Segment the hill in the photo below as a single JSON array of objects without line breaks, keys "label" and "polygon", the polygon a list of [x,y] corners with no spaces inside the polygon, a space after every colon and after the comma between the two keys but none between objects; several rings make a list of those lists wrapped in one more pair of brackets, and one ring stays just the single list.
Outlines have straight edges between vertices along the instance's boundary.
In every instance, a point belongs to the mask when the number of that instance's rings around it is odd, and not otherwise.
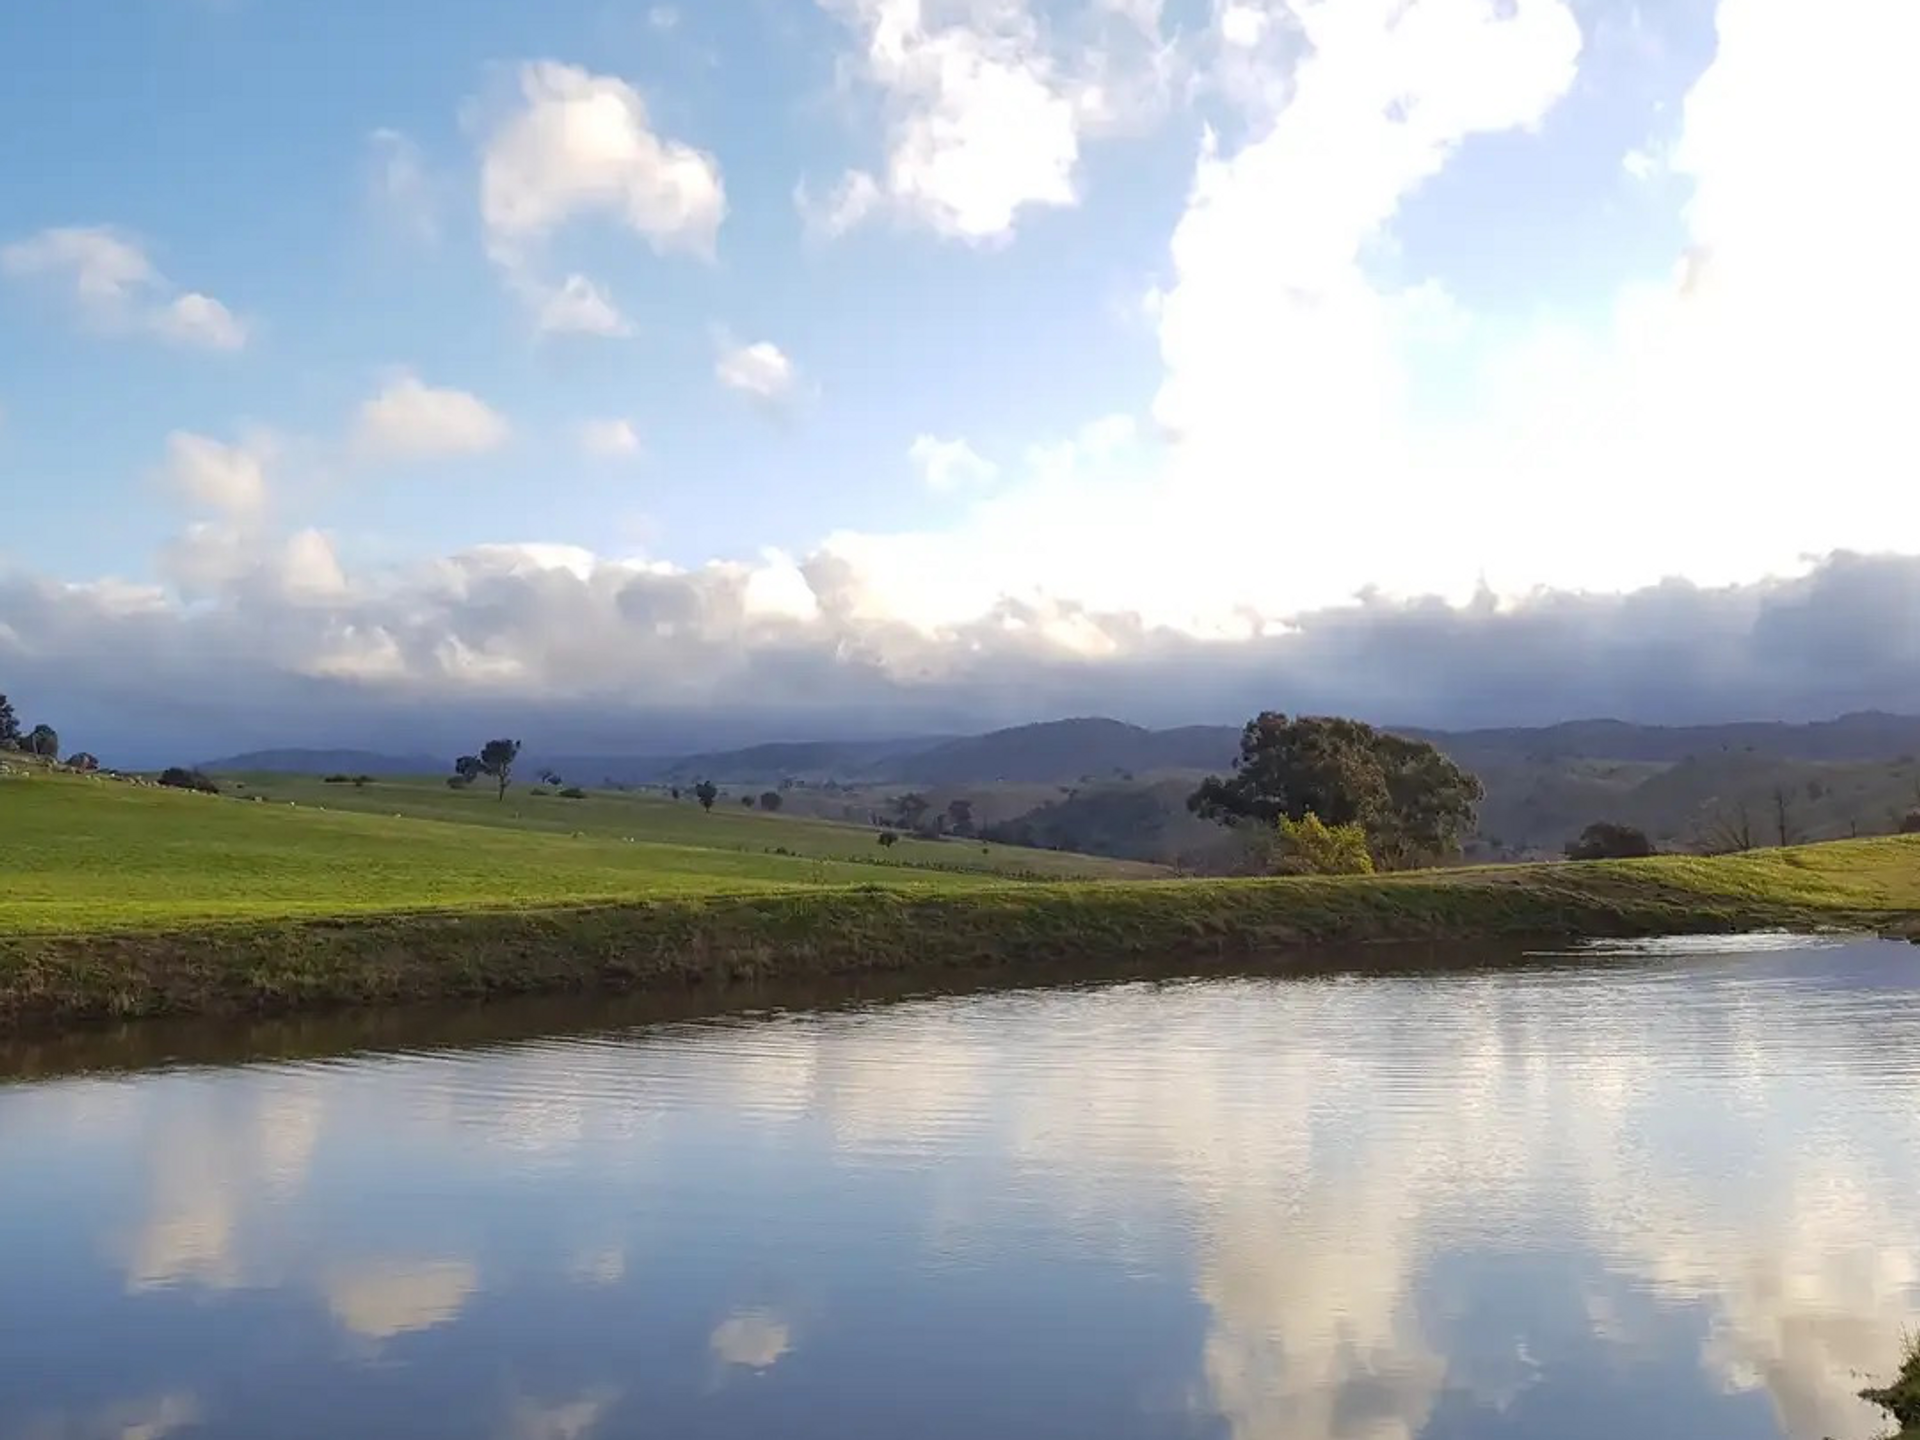
[{"label": "hill", "polygon": [[423,776],[443,774],[450,769],[450,758],[421,755],[397,755],[354,749],[310,749],[293,748],[256,751],[198,763],[197,768],[210,772],[272,772],[323,776],[334,774],[385,776]]}]

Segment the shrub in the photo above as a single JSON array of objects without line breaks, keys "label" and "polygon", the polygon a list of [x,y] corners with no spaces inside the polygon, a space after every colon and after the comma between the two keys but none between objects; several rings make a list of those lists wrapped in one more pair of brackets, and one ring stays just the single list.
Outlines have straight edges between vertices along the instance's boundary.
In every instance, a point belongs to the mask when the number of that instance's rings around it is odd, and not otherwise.
[{"label": "shrub", "polygon": [[220,788],[211,778],[197,770],[184,767],[168,767],[159,778],[159,784],[166,787],[193,791],[210,794],[220,794]]},{"label": "shrub", "polygon": [[1578,839],[1566,846],[1567,859],[1575,861],[1592,861],[1605,859],[1642,858],[1656,854],[1655,848],[1644,832],[1632,826],[1602,821],[1587,826]]},{"label": "shrub", "polygon": [[1297,875],[1361,875],[1374,873],[1374,865],[1365,828],[1357,823],[1328,826],[1310,811],[1297,822],[1283,815],[1276,820],[1272,856],[1272,867],[1275,873]]},{"label": "shrub", "polygon": [[445,783],[449,789],[458,791],[469,788],[472,783],[471,778],[456,774],[446,777]]},{"label": "shrub", "polygon": [[585,800],[586,792],[578,786],[569,786],[558,791],[559,798],[574,800]]},{"label": "shrub", "polygon": [[884,848],[892,848],[898,841],[898,835],[892,831],[884,831],[877,838],[877,843]]},{"label": "shrub", "polygon": [[352,777],[345,774],[332,774],[325,777],[323,783],[329,785],[342,785],[351,783]]},{"label": "shrub", "polygon": [[529,795],[535,797],[544,797],[548,796],[552,793],[547,787],[541,786],[534,786],[529,789]]}]

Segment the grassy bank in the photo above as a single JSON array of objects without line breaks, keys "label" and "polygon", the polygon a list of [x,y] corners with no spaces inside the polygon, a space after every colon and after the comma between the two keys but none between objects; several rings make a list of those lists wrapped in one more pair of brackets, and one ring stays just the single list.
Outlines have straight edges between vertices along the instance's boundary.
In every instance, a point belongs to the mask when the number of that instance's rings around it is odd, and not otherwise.
[{"label": "grassy bank", "polygon": [[[1896,926],[1920,918],[1920,839],[1859,841],[1713,860],[1678,858],[1579,866],[1506,867],[1348,880],[1123,883],[1129,870],[1078,857],[1039,857],[1079,875],[1074,881],[1009,881],[1007,857],[972,846],[933,846],[955,869],[883,864],[869,833],[836,826],[828,842],[875,852],[870,860],[676,844],[648,838],[510,824],[495,802],[460,796],[471,808],[448,819],[207,797],[42,775],[0,785],[0,1022],[29,1023],[133,1015],[242,1012],[768,976],[1031,965],[1081,957],[1245,955],[1303,943],[1622,935],[1773,927]],[[764,827],[818,825],[759,816]],[[611,800],[570,803],[581,816]],[[353,794],[371,810],[376,788]]]}]

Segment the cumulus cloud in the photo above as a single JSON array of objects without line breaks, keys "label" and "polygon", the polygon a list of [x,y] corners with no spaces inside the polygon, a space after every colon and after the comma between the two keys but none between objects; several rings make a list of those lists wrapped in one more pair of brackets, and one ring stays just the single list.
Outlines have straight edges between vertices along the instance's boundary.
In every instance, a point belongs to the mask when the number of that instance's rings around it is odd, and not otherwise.
[{"label": "cumulus cloud", "polygon": [[623,417],[584,421],[578,429],[577,436],[581,450],[590,457],[606,460],[635,458],[642,452],[642,445],[639,435],[631,422]]},{"label": "cumulus cloud", "polygon": [[925,486],[936,493],[948,493],[990,483],[998,473],[998,467],[982,457],[963,439],[946,440],[930,435],[920,435],[911,445],[909,455]]},{"label": "cumulus cloud", "polygon": [[604,289],[583,275],[577,273],[568,276],[560,286],[538,301],[537,326],[543,333],[595,335],[622,339],[633,334],[633,326],[613,302]]},{"label": "cumulus cloud", "polygon": [[0,270],[14,278],[67,286],[87,322],[108,333],[146,333],[186,347],[231,351],[245,347],[249,327],[222,302],[199,292],[181,292],[155,267],[137,240],[109,227],[51,228],[0,249]]},{"label": "cumulus cloud", "polygon": [[819,0],[852,30],[860,49],[852,71],[878,98],[885,120],[885,158],[879,170],[851,169],[819,200],[805,187],[797,196],[811,228],[831,236],[887,210],[948,238],[977,243],[1005,239],[1026,209],[1071,206],[1078,201],[1083,136],[1123,127],[1163,101],[1169,80],[1158,4],[1104,2],[1084,9],[1064,39],[1049,34],[1026,0],[1002,0],[956,8],[927,6],[916,0]]},{"label": "cumulus cloud", "polygon": [[505,419],[475,395],[457,389],[428,386],[410,372],[397,373],[378,394],[361,404],[352,438],[356,452],[371,460],[417,460],[479,455],[499,448],[508,438],[511,430]]},{"label": "cumulus cloud", "polygon": [[777,346],[769,342],[739,344],[723,341],[715,372],[720,383],[766,406],[777,406],[790,397],[796,384],[797,372],[791,359]]},{"label": "cumulus cloud", "polygon": [[177,431],[168,436],[166,458],[162,473],[166,485],[191,505],[235,516],[252,516],[264,506],[268,493],[266,467],[275,450],[271,437],[259,436],[244,444],[231,445],[189,432]]},{"label": "cumulus cloud", "polygon": [[490,254],[529,300],[543,328],[598,334],[626,334],[627,326],[601,288],[587,277],[572,274],[558,287],[539,279],[539,255],[549,236],[579,219],[604,219],[627,229],[660,254],[682,252],[711,259],[728,204],[719,162],[695,146],[657,134],[644,96],[628,82],[550,60],[521,67],[518,101],[485,138],[481,160],[480,199]]}]

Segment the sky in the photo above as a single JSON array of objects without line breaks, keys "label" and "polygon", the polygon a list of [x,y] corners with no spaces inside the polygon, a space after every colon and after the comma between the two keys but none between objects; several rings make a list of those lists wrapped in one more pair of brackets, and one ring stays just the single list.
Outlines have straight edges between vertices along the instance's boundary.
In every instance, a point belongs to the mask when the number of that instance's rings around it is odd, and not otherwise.
[{"label": "sky", "polygon": [[1859,707],[1920,708],[1920,523],[1912,409],[1920,299],[1903,64],[1920,42],[1912,0],[1831,0],[1814,16],[1776,0],[566,0],[339,0],[75,0],[0,14],[0,691],[101,747],[139,743],[433,743],[491,721],[611,749],[954,728],[1100,712],[1148,723],[1239,720],[1250,708],[1343,709],[1393,724],[1527,724],[1600,713],[1650,721],[1820,717]]}]

